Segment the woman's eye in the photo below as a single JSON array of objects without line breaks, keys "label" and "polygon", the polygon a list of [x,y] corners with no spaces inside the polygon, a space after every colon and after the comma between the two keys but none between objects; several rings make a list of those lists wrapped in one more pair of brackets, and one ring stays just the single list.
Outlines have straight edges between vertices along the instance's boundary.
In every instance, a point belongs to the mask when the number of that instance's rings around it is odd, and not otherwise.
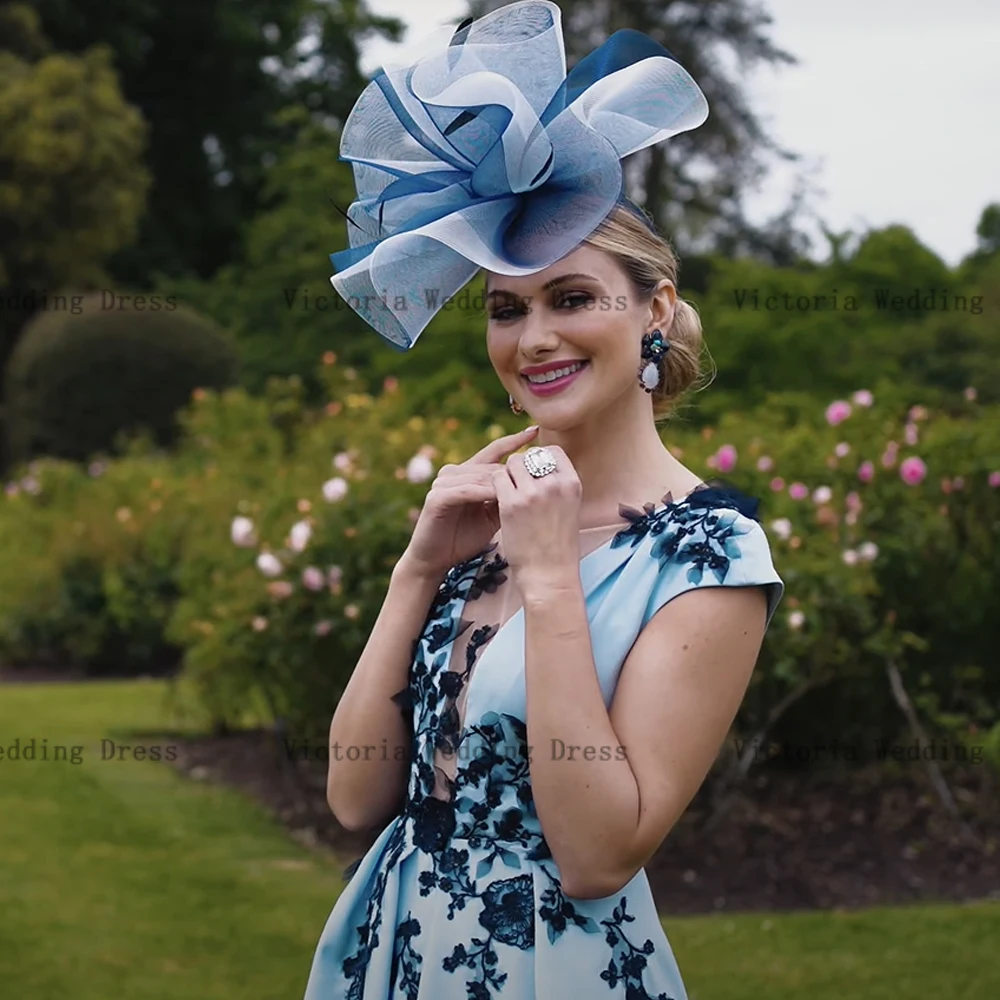
[{"label": "woman's eye", "polygon": [[490,319],[496,321],[503,321],[511,319],[518,315],[522,314],[523,310],[508,306],[494,309],[489,315]]},{"label": "woman's eye", "polygon": [[[556,308],[581,308],[593,300],[593,295],[583,292],[565,294],[557,299],[555,303]],[[509,321],[524,315],[527,310],[522,306],[507,305],[498,307],[489,313],[489,318],[494,321]]]},{"label": "woman's eye", "polygon": [[583,306],[592,301],[592,296],[587,293],[570,293],[562,297],[557,303],[559,307],[577,308]]}]

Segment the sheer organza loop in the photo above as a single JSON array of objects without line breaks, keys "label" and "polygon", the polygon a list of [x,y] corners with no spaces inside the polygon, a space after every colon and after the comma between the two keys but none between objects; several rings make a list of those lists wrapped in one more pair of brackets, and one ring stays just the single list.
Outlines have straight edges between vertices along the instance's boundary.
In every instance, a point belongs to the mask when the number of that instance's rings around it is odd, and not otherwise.
[{"label": "sheer organza loop", "polygon": [[703,124],[708,115],[708,102],[694,80],[663,46],[637,30],[619,30],[567,74],[559,6],[547,0],[523,0],[429,37],[413,63],[379,69],[347,118],[342,134],[340,158],[353,164],[358,197],[346,211],[350,248],[331,255],[334,288],[362,318],[395,348],[409,350],[438,310],[482,268],[508,275],[532,274],[549,266],[577,247],[625,197],[621,160],[632,153]]}]

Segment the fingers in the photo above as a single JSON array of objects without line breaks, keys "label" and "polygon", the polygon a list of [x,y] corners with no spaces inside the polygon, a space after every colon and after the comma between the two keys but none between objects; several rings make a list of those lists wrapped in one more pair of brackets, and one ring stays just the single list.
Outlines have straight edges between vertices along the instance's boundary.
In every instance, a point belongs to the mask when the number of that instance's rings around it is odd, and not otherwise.
[{"label": "fingers", "polygon": [[470,458],[466,464],[492,464],[497,463],[507,455],[517,450],[537,435],[538,429],[537,424],[513,434],[503,436],[491,442]]},{"label": "fingers", "polygon": [[449,508],[454,506],[477,502],[487,503],[496,501],[496,491],[492,481],[457,480],[443,482],[434,486],[428,495],[428,501],[441,508]]}]

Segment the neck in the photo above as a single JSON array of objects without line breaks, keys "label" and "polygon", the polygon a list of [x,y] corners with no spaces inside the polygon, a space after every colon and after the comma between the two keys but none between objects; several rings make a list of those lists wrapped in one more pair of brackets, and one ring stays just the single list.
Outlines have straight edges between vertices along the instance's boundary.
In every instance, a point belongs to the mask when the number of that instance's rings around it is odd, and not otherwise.
[{"label": "neck", "polygon": [[629,392],[605,409],[592,414],[583,422],[558,431],[541,426],[536,445],[558,445],[566,452],[581,482],[583,489],[581,525],[597,519],[597,523],[610,523],[617,519],[618,503],[639,507],[646,502],[658,502],[669,489],[676,496],[684,494],[697,483],[697,479],[668,451],[660,439],[653,418],[651,398],[645,392]]}]

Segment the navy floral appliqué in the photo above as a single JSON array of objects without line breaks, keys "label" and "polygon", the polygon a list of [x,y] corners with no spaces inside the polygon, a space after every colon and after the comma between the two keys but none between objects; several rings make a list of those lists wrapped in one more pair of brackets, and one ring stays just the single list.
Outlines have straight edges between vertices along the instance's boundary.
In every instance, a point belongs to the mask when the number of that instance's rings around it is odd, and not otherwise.
[{"label": "navy floral appliqu\u00e9", "polygon": [[655,537],[650,553],[659,563],[661,570],[671,563],[687,565],[687,579],[694,584],[701,583],[704,573],[710,571],[720,583],[725,579],[732,560],[740,558],[739,536],[749,529],[739,526],[740,515],[756,521],[759,501],[718,480],[697,486],[692,492],[675,502],[669,491],[663,499],[664,508],[657,512],[653,505],[646,504],[641,512],[622,504],[619,508],[621,515],[631,521],[630,527],[618,533],[611,542],[612,548],[627,544],[636,545],[647,536]]},{"label": "navy floral appliqu\u00e9", "polygon": [[627,1000],[676,1000],[662,992],[653,997],[643,986],[642,977],[647,966],[648,956],[655,952],[654,942],[648,937],[639,948],[629,940],[622,928],[623,923],[635,921],[635,917],[627,913],[627,898],[623,896],[613,911],[612,918],[600,922],[606,929],[606,942],[612,949],[612,955],[607,968],[601,974],[601,978],[607,982],[609,987],[614,988],[620,982],[625,985]]},{"label": "navy floral appliqu\u00e9", "polygon": [[[571,969],[575,946],[590,956],[603,945],[609,950],[598,974],[610,997],[626,1000],[675,1000],[663,987],[663,964],[656,951],[668,948],[660,927],[634,923],[628,893],[584,904],[565,895],[552,853],[543,834],[532,794],[530,753],[524,720],[493,710],[462,723],[456,705],[485,646],[496,636],[500,623],[478,624],[464,616],[471,602],[505,584],[508,566],[494,544],[449,571],[438,590],[419,637],[415,640],[407,687],[393,698],[411,729],[411,760],[405,805],[365,885],[364,921],[354,929],[355,950],[340,963],[349,1000],[361,1000],[369,964],[381,947],[386,950],[392,1000],[417,1000],[422,976],[432,976],[433,994],[474,1000],[521,1000],[524,983],[510,982],[504,954],[560,947],[559,961]],[[675,501],[668,492],[661,508],[647,503],[640,511],[621,504],[618,511],[628,524],[609,541],[612,548],[652,539],[648,554],[664,568],[668,562],[685,568],[689,580],[698,584],[707,573],[723,581],[733,560],[740,557],[739,536],[750,528],[740,517],[757,520],[757,500],[716,479]],[[414,880],[405,912],[382,912],[389,878],[402,878],[403,866]],[[423,929],[433,925],[435,942],[445,941],[449,921],[456,929],[449,945],[433,957],[422,949]],[[457,755],[454,776],[443,775],[434,763],[437,752]],[[462,665],[449,663],[456,640],[471,629]]]}]

